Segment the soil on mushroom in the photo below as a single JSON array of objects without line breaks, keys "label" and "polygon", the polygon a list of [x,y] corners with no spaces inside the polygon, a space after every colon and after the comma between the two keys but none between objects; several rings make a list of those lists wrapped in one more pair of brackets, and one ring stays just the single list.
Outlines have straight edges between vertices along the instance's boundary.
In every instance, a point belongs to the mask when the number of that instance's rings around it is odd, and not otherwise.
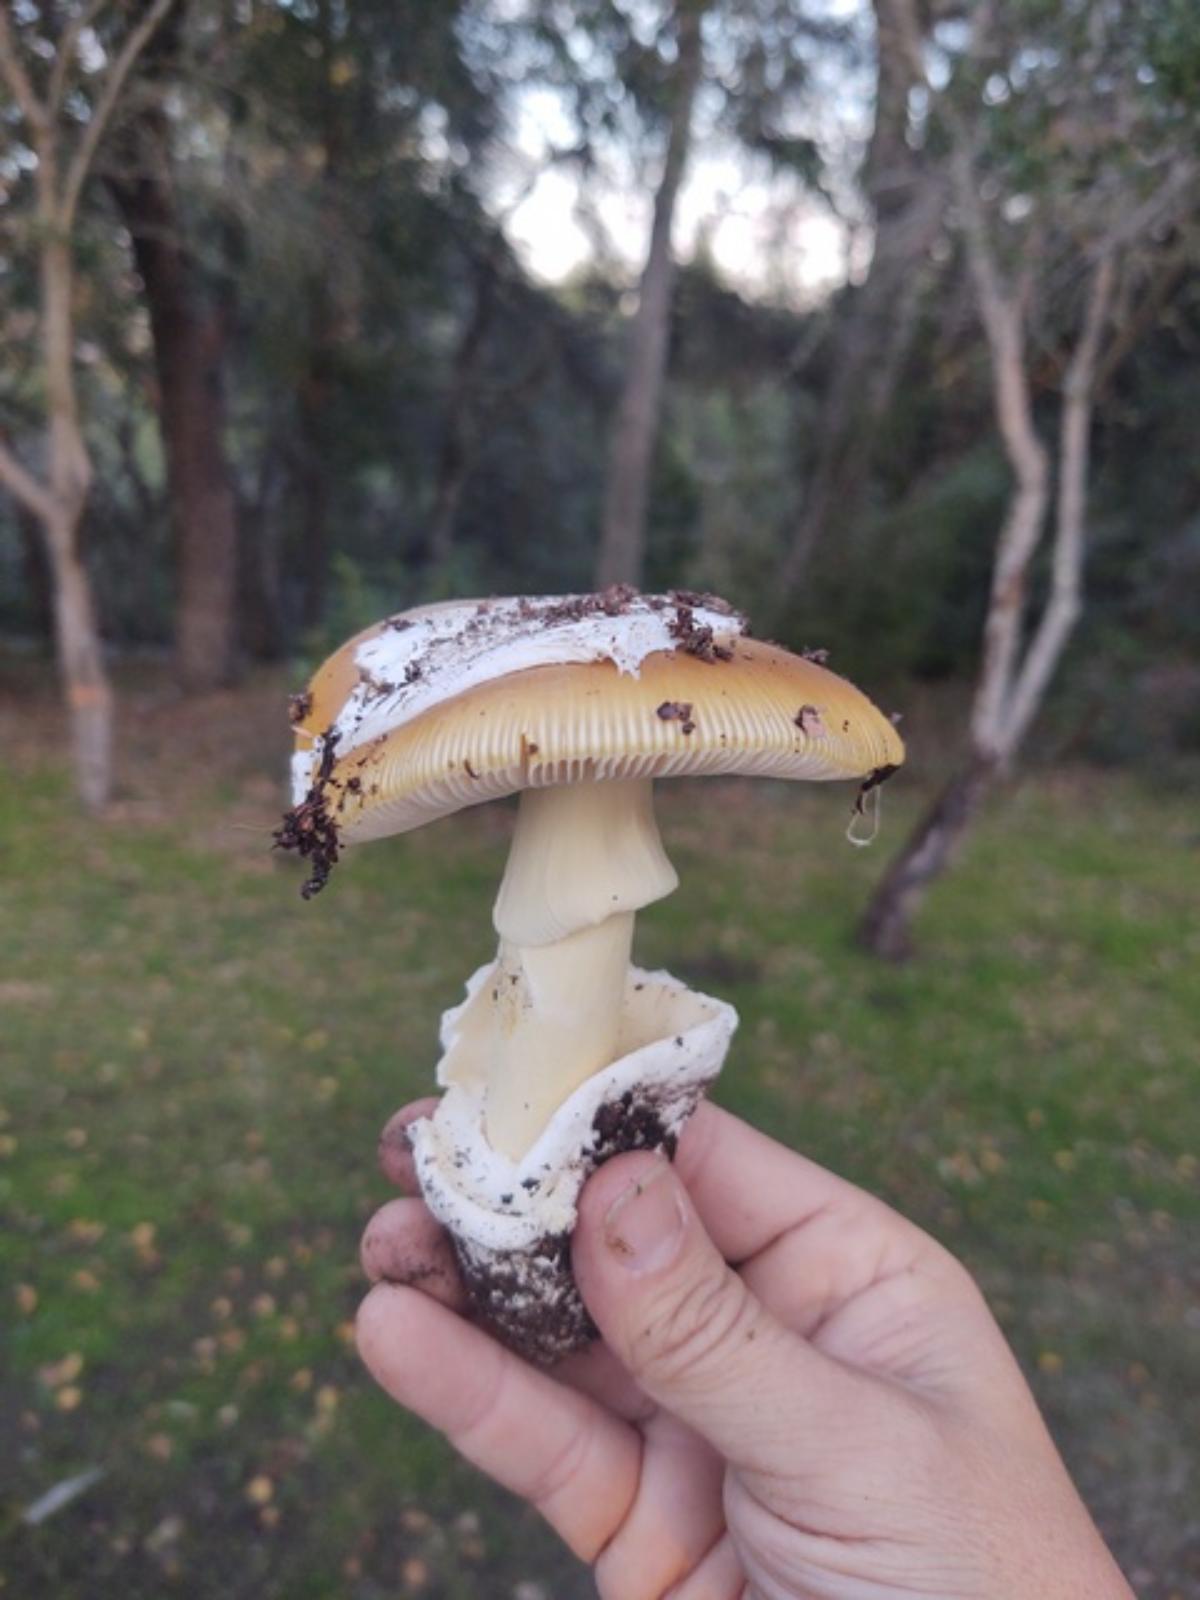
[{"label": "soil on mushroom", "polygon": [[273,832],[274,847],[286,851],[293,850],[310,863],[311,873],[299,891],[306,901],[322,890],[339,858],[339,838],[329,790],[339,736],[331,727],[323,737],[321,758],[316,777],[302,802],[285,813],[281,825]]},{"label": "soil on mushroom", "polygon": [[[474,1316],[510,1347],[529,1360],[546,1365],[594,1340],[598,1332],[575,1288],[570,1261],[570,1236],[546,1234],[529,1252],[478,1262],[452,1239]],[[598,1109],[593,1120],[594,1144],[583,1160],[587,1176],[614,1156],[632,1151],[661,1149],[672,1159],[678,1142],[664,1122],[652,1088],[639,1098],[630,1091]]]}]

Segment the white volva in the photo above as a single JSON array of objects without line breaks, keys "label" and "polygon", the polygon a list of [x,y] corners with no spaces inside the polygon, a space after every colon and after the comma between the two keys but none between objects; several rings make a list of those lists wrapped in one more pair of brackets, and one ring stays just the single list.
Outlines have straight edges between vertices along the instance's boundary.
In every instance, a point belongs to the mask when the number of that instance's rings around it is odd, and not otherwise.
[{"label": "white volva", "polygon": [[486,1137],[495,1150],[515,1161],[520,1159],[560,1105],[584,1080],[616,1059],[622,999],[628,974],[635,911],[673,891],[679,881],[663,850],[653,812],[650,780],[534,788],[523,793],[511,851],[493,915],[501,943],[491,980],[473,996],[442,1074],[447,1082],[483,1082]]}]

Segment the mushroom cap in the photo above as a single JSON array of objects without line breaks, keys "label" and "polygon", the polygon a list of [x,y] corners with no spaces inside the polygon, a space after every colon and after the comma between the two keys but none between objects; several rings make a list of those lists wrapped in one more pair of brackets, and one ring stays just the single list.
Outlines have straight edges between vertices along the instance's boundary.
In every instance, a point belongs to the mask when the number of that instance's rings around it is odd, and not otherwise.
[{"label": "mushroom cap", "polygon": [[294,698],[293,810],[284,828],[328,830],[335,846],[404,832],[471,805],[529,788],[577,782],[733,774],[791,779],[880,781],[904,761],[903,744],[891,722],[856,687],[810,658],[747,637],[742,617],[717,598],[677,592],[659,597],[616,588],[599,595],[457,602],[403,612],[350,639],[319,668],[305,693]]}]

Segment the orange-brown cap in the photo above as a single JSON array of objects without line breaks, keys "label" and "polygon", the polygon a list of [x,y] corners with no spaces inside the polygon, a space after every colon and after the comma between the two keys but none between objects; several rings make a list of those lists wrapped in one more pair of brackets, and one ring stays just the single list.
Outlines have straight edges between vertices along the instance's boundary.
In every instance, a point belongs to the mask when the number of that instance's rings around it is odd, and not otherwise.
[{"label": "orange-brown cap", "polygon": [[313,891],[323,882],[340,845],[403,832],[470,805],[536,787],[581,781],[739,774],[794,779],[879,781],[903,762],[904,747],[893,725],[858,689],[813,659],[747,637],[743,618],[717,598],[680,592],[658,597],[620,588],[599,595],[462,602],[414,610],[388,619],[346,643],[318,669],[305,693],[294,698],[293,808],[277,838],[314,859]]}]

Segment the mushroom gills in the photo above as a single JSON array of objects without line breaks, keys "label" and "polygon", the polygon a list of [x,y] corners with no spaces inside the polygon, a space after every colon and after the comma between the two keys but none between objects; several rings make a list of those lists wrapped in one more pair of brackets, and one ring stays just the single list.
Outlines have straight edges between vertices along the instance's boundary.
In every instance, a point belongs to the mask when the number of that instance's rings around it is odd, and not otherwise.
[{"label": "mushroom gills", "polygon": [[615,1059],[636,911],[671,892],[679,880],[663,849],[654,815],[651,780],[588,782],[526,790],[522,795],[512,846],[492,917],[501,942],[490,980],[479,987],[461,1020],[458,1035],[441,1068],[442,1082],[482,1088],[487,1141],[499,1153],[518,1162],[571,1091]]}]

